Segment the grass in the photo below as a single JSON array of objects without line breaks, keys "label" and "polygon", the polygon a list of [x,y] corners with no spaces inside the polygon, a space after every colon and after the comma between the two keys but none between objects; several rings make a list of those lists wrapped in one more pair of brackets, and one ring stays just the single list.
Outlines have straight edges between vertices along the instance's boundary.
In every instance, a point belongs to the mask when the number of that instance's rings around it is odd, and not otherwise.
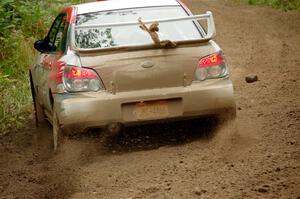
[{"label": "grass", "polygon": [[21,127],[25,121],[28,113],[32,111],[31,100],[28,78],[28,67],[31,63],[34,54],[31,48],[30,43],[22,34],[18,34],[14,32],[7,41],[5,48],[7,50],[12,50],[11,55],[7,56],[7,59],[1,60],[0,67],[0,129],[3,135],[4,134],[11,129],[17,129]]},{"label": "grass", "polygon": [[36,40],[44,38],[52,22],[62,7],[68,4],[74,4],[82,2],[84,0],[43,0],[39,1],[33,0],[1,0],[0,3],[0,137],[13,130],[15,131],[23,127],[28,119],[29,115],[33,110],[28,73],[28,69],[33,62],[37,52],[33,49],[33,44]]},{"label": "grass", "polygon": [[290,10],[295,10],[300,11],[300,0],[241,0],[246,2],[252,5],[267,5],[275,8],[279,8],[285,10],[285,11]]}]

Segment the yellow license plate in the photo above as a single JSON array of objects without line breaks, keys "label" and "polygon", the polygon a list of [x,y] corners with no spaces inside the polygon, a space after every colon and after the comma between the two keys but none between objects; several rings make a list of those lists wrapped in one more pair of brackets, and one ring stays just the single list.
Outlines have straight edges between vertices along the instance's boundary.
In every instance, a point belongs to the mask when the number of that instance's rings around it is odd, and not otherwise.
[{"label": "yellow license plate", "polygon": [[154,102],[143,102],[137,103],[133,111],[133,114],[136,119],[155,119],[164,118],[168,116],[169,114],[168,105],[166,101],[158,101]]}]

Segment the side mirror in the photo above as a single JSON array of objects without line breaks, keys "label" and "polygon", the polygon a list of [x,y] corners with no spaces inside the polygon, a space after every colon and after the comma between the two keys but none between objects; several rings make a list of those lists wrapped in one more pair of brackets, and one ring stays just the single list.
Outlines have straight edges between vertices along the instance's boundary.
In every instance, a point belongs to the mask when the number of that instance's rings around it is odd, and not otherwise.
[{"label": "side mirror", "polygon": [[43,40],[39,40],[34,43],[34,48],[39,51],[42,52],[46,51],[45,50],[45,41]]},{"label": "side mirror", "polygon": [[43,40],[39,40],[34,43],[34,48],[40,52],[42,53],[45,52],[49,52],[53,50],[52,44],[51,46],[47,39],[47,37]]}]

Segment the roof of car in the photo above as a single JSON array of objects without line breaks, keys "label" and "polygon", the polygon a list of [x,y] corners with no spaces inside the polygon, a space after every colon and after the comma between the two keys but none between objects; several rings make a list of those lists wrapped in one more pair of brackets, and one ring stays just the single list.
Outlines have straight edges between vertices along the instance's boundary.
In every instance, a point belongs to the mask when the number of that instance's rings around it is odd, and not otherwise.
[{"label": "roof of car", "polygon": [[145,7],[160,6],[170,6],[179,5],[178,1],[176,0],[109,0],[105,1],[101,1],[76,5],[77,9],[77,14],[81,14],[94,12],[112,10],[122,9],[131,8]]}]

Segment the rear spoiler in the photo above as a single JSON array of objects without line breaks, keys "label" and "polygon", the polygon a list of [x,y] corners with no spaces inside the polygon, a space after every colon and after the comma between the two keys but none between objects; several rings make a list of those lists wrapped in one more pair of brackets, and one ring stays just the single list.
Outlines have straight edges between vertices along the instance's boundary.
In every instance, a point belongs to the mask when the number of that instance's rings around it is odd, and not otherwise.
[{"label": "rear spoiler", "polygon": [[[203,38],[197,40],[175,41],[176,44],[187,43],[195,43],[207,41],[211,40],[216,34],[215,25],[212,12],[208,10],[205,14],[188,16],[184,17],[165,18],[161,19],[143,20],[144,25],[145,24],[151,24],[156,22],[160,23],[161,22],[172,22],[176,21],[197,20],[206,20],[207,24],[207,31]],[[152,46],[155,46],[155,44],[151,45],[129,46],[112,47],[104,48],[91,48],[93,49],[80,48],[76,47],[75,42],[75,31],[73,30],[86,29],[94,29],[104,27],[114,27],[118,26],[118,27],[122,26],[135,25],[139,26],[140,24],[138,20],[136,21],[125,22],[115,23],[97,24],[85,25],[75,26],[75,24],[71,24],[71,28],[73,29],[71,32],[71,47],[76,51],[84,52],[97,51],[102,50],[100,51],[112,50],[134,48],[140,48]]]}]

